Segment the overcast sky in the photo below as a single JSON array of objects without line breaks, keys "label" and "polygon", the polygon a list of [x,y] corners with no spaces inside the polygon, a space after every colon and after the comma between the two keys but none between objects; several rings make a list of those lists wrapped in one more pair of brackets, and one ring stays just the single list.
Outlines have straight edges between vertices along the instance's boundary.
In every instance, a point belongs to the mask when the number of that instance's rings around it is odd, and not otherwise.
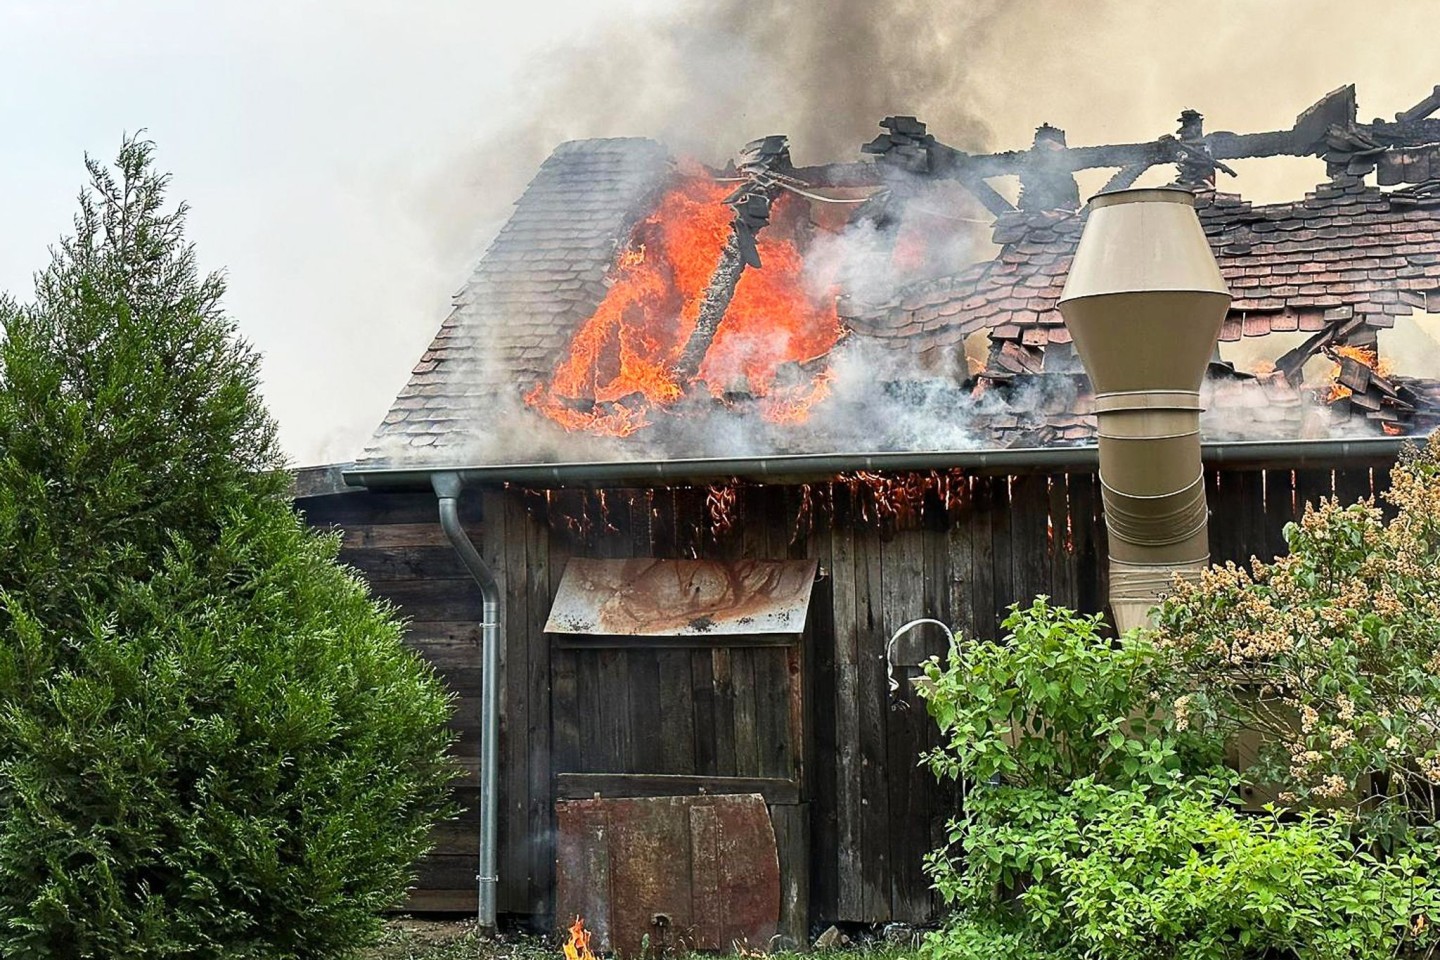
[{"label": "overcast sky", "polygon": [[[703,150],[764,134],[808,129],[792,113],[839,118],[860,90],[882,91],[839,140],[859,144],[880,112],[921,112],[943,138],[962,144],[1020,147],[1041,120],[1068,127],[1073,145],[1170,133],[1181,106],[1203,109],[1210,129],[1256,130],[1287,126],[1305,105],[1344,82],[1358,82],[1362,120],[1406,108],[1440,82],[1434,39],[1440,0],[1401,0],[1387,4],[1384,31],[1356,3],[1321,0],[1110,0],[951,0],[947,2],[600,0],[498,3],[493,0],[107,0],[0,0],[0,288],[24,298],[51,242],[67,229],[83,178],[82,155],[112,157],[124,132],[144,128],[157,143],[159,164],[174,173],[172,195],[192,204],[191,233],[204,265],[228,270],[228,310],[264,355],[265,390],[291,458],[302,465],[356,457],[445,313],[448,300],[544,152],[566,136],[636,133]],[[1263,200],[1320,178],[1320,167],[1277,163],[1242,170],[1243,191]],[[834,47],[841,8],[853,33],[855,16],[878,16],[876,37]],[[785,99],[805,62],[832,61],[803,100]],[[834,59],[851,55],[861,85],[836,95]],[[759,9],[738,35],[724,35],[727,17]],[[689,43],[665,47],[688,30]],[[533,112],[556,114],[538,125]]]}]

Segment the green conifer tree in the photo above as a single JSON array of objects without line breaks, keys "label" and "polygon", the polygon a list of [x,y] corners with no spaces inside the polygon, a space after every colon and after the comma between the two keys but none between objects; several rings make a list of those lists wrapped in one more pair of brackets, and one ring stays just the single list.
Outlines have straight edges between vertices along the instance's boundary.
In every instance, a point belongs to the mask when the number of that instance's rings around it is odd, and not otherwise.
[{"label": "green conifer tree", "polygon": [[448,698],[431,671],[401,645],[399,621],[336,558],[338,538],[309,532],[291,511],[275,430],[258,393],[258,359],[220,309],[223,279],[201,274],[183,233],[186,207],[166,208],[167,177],[155,171],[149,141],[126,138],[114,169],[87,159],[90,176],[71,235],[57,244],[28,304],[0,297],[0,925],[0,958],[317,958],[343,955],[375,935],[378,911],[398,901],[449,795]]}]

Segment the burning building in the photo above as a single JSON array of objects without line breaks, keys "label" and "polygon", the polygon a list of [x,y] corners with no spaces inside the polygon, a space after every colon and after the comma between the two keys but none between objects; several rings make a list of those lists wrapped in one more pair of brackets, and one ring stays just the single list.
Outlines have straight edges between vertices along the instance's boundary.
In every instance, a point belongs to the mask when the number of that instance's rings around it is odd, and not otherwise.
[{"label": "burning building", "polygon": [[[1302,113],[1288,131],[1206,134],[1199,113],[1183,112],[1178,132],[1147,143],[1070,147],[1062,130],[1042,125],[1029,149],[975,156],[944,145],[915,117],[889,116],[859,161],[796,167],[783,136],[754,140],[724,169],[671,158],[661,145],[639,138],[565,143],[546,161],[466,285],[362,459],[338,472],[304,474],[296,503],[313,523],[343,528],[346,559],[410,618],[409,638],[455,688],[465,818],[440,832],[410,905],[415,910],[475,910],[489,923],[499,913],[564,925],[583,912],[600,948],[671,944],[714,947],[781,934],[799,941],[813,922],[926,921],[938,906],[920,867],[957,799],[915,763],[934,735],[910,682],[947,641],[940,631],[896,629],[922,615],[988,635],[1010,603],[1038,594],[1086,611],[1106,609],[1111,587],[1101,481],[1097,475],[1097,419],[1115,404],[1094,391],[1058,307],[1092,204],[1081,205],[1076,171],[1113,168],[1106,190],[1127,189],[1153,170],[1174,171],[1231,297],[1199,388],[1201,473],[1210,523],[1192,527],[1216,561],[1269,558],[1284,549],[1283,527],[1319,496],[1365,497],[1384,487],[1403,438],[1429,433],[1440,418],[1440,331],[1427,311],[1440,283],[1440,88],[1392,121],[1357,122],[1353,88],[1341,88]],[[1230,159],[1313,156],[1329,176],[1294,202],[1256,205],[1216,187]]]}]

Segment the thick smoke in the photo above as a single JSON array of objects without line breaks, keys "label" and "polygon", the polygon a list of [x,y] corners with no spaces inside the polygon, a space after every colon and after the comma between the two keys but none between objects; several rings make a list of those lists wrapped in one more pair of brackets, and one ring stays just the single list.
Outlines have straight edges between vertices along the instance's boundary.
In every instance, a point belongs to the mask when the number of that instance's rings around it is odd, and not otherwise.
[{"label": "thick smoke", "polygon": [[[788,134],[797,164],[857,159],[859,146],[880,132],[876,122],[892,113],[920,115],[952,145],[969,150],[988,149],[994,142],[973,97],[983,81],[971,68],[977,51],[999,46],[1024,17],[1001,0],[934,3],[906,0],[881,5],[865,0],[826,0],[814,4],[771,0],[683,0],[662,16],[617,19],[579,43],[541,57],[517,84],[519,106],[502,125],[456,159],[435,202],[452,213],[447,223],[463,235],[492,234],[534,171],[558,142],[592,137],[649,135],[679,154],[721,164],[749,140],[768,134]],[[454,194],[455,183],[466,185],[466,197]]]},{"label": "thick smoke", "polygon": [[[1166,83],[1120,68],[1161,61],[1135,44],[1168,29],[1160,6],[1140,11],[1102,0],[1060,4],[872,2],[849,0],[804,5],[773,0],[685,2],[666,15],[613,22],[586,40],[537,61],[502,129],[457,158],[436,201],[455,231],[450,242],[492,234],[538,165],[560,141],[587,137],[645,135],[661,140],[675,153],[719,164],[750,139],[772,133],[788,134],[797,164],[853,159],[887,114],[916,114],[946,143],[971,151],[1024,147],[1034,126],[1045,120],[1068,128],[1072,144],[1149,139],[1170,131],[1171,111],[1194,105],[1208,113],[1210,129],[1259,130],[1286,126],[1313,98],[1356,76],[1353,62],[1337,73],[1307,57],[1303,69],[1284,69],[1287,102],[1275,105],[1241,92],[1250,84],[1195,68],[1205,57],[1167,57]],[[624,440],[570,434],[532,414],[497,417],[487,408],[471,461],[565,460],[729,455],[876,448],[876,437],[899,449],[959,449],[987,442],[978,426],[984,418],[1065,398],[1018,396],[970,400],[954,387],[966,372],[964,350],[952,348],[947,369],[918,374],[913,357],[851,341],[833,356],[833,395],[807,424],[770,428],[743,407],[723,410],[686,405],[654,412],[652,428]],[[881,253],[892,240],[867,223],[815,242],[809,253],[819,275],[840,277],[847,291],[864,300],[881,301],[893,291],[896,278]],[[989,255],[984,229],[950,227],[942,236],[955,269]],[[968,198],[931,194],[911,201],[958,223],[984,214]],[[1218,12],[1210,33],[1194,42],[1239,47],[1251,28]],[[1293,197],[1324,174],[1317,163],[1290,178],[1283,193]],[[1255,15],[1264,21],[1321,10],[1291,3]],[[1018,94],[1036,76],[1049,78],[1046,98]],[[1194,31],[1189,16],[1177,13],[1168,27]],[[1215,424],[1227,436],[1234,423]]]}]

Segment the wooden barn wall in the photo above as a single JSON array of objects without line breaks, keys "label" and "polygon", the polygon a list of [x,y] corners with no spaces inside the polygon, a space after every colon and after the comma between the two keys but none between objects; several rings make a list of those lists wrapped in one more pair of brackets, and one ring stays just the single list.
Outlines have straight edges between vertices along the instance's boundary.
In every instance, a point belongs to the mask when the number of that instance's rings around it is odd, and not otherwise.
[{"label": "wooden barn wall", "polygon": [[[811,918],[825,920],[924,922],[937,906],[919,863],[937,843],[954,798],[917,763],[936,738],[910,683],[927,657],[944,652],[944,635],[929,628],[914,631],[886,657],[885,643],[897,627],[916,617],[934,617],[972,636],[993,635],[1009,604],[1041,594],[1083,611],[1101,610],[1106,588],[1104,535],[1096,477],[1078,473],[1005,477],[954,477],[941,484],[898,480],[791,486],[535,492],[513,489],[467,493],[462,505],[465,523],[502,584],[503,654],[499,910],[546,920],[552,911],[554,843],[551,746],[566,749],[577,718],[563,717],[552,734],[551,685],[574,682],[563,663],[553,670],[544,623],[568,557],[815,558],[821,564],[805,640],[806,731],[802,796],[809,804]],[[472,910],[475,904],[480,598],[438,527],[433,494],[352,492],[298,501],[310,524],[342,529],[342,556],[411,621],[406,640],[432,662],[456,695],[456,755],[465,772],[458,793],[467,813],[437,834],[437,850],[423,862],[411,910]],[[1283,552],[1283,527],[1320,495],[1354,500],[1385,488],[1388,470],[1209,471],[1212,559],[1242,562]],[[617,690],[645,680],[616,673],[608,681]],[[635,749],[637,765],[653,750]]]}]

